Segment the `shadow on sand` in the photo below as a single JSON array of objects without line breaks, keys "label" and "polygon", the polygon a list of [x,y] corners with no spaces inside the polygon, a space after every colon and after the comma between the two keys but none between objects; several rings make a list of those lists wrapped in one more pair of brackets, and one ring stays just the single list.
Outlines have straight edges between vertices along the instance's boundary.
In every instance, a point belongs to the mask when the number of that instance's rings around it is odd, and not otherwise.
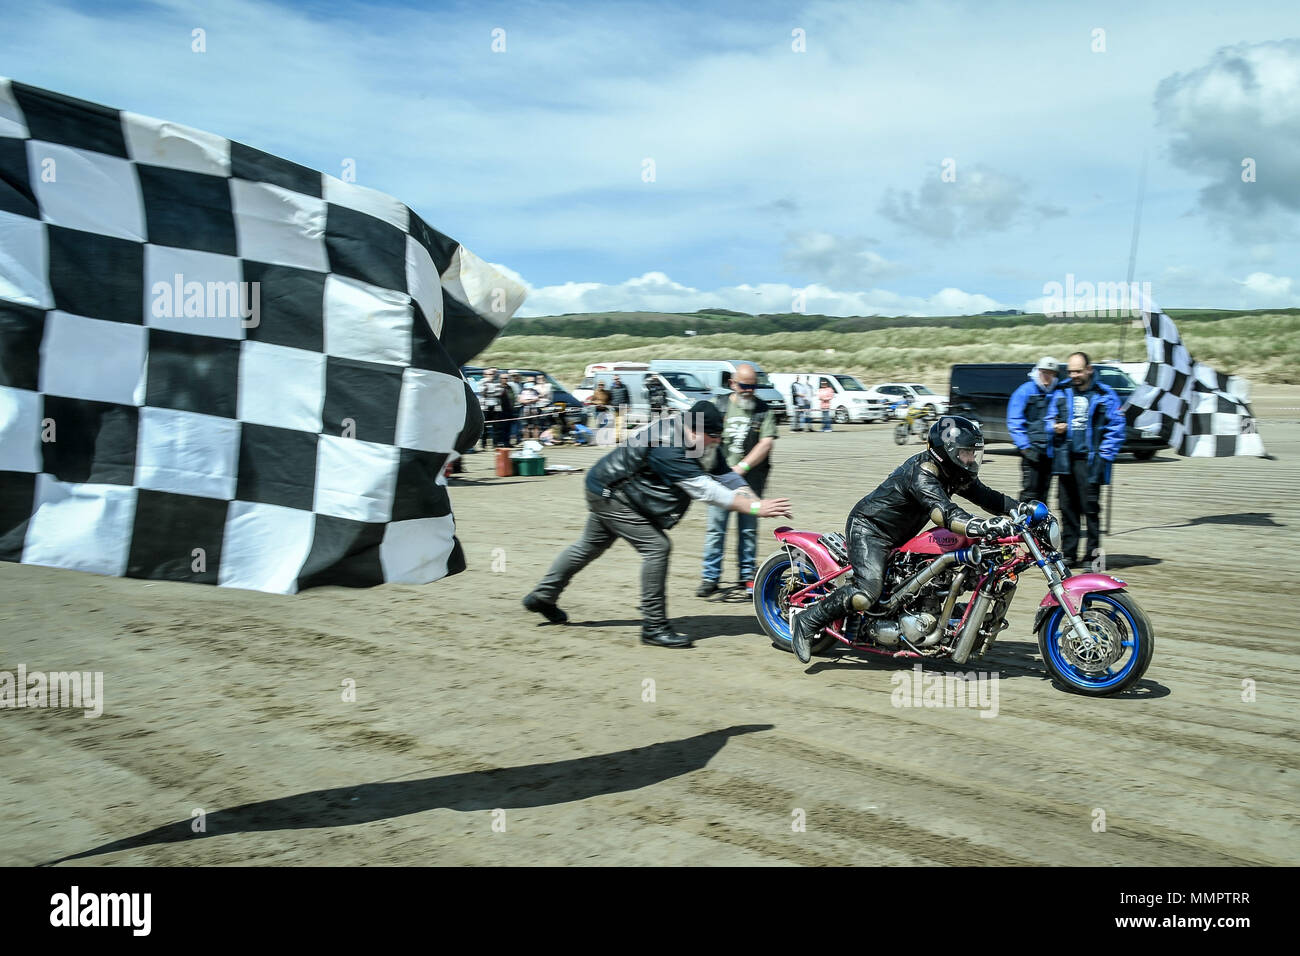
[{"label": "shadow on sand", "polygon": [[232,833],[338,827],[394,818],[439,808],[467,811],[540,807],[640,789],[702,769],[732,737],[769,730],[775,725],[757,724],[737,726],[629,750],[554,762],[430,777],[417,780],[379,783],[305,792],[211,812],[205,819],[206,832],[193,833],[190,820],[182,820],[52,861],[48,865],[144,847],[192,841]]}]

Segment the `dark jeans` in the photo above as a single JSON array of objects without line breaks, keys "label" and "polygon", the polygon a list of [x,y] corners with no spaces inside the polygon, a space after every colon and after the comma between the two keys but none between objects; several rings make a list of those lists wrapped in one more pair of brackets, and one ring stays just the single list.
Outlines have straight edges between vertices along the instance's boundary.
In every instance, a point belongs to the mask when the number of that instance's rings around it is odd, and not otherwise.
[{"label": "dark jeans", "polygon": [[1022,454],[1020,463],[1021,467],[1021,483],[1020,500],[1037,500],[1046,504],[1052,475],[1052,462],[1041,449],[1039,460],[1035,463],[1031,462]]},{"label": "dark jeans", "polygon": [[875,603],[883,589],[883,575],[886,562],[892,546],[889,541],[878,536],[861,520],[851,517],[847,524],[846,533],[849,549],[849,556],[853,569],[855,588],[866,596],[871,604]]},{"label": "dark jeans", "polygon": [[588,491],[586,495],[589,514],[582,538],[559,554],[533,593],[546,602],[556,603],[560,594],[576,574],[606,551],[619,537],[631,544],[642,557],[641,594],[640,611],[644,628],[656,629],[667,625],[666,600],[666,579],[672,543],[665,533],[647,519],[615,498],[603,498]]},{"label": "dark jeans", "polygon": [[507,415],[503,413],[498,413],[493,429],[493,440],[495,448],[512,447],[513,443],[511,439],[512,430],[515,424],[511,419],[515,417],[513,414]]},{"label": "dark jeans", "polygon": [[1062,550],[1066,559],[1073,562],[1077,557],[1082,515],[1087,517],[1087,530],[1085,559],[1093,558],[1100,546],[1101,523],[1100,518],[1100,486],[1089,479],[1089,469],[1086,456],[1071,456],[1070,473],[1059,475],[1058,485],[1062,528]]}]

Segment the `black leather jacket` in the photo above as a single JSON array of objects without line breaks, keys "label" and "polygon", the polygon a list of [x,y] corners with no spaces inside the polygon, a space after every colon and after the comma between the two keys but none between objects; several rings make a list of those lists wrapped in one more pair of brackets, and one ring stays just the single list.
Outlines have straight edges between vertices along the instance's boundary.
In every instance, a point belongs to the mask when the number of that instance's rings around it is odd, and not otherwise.
[{"label": "black leather jacket", "polygon": [[685,418],[679,414],[662,418],[634,432],[627,440],[596,462],[587,473],[585,485],[589,492],[606,498],[615,497],[644,516],[661,529],[672,528],[681,518],[694,500],[675,483],[710,473],[726,472],[725,460],[711,468],[702,462],[700,451],[688,449],[683,445]]},{"label": "black leather jacket", "polygon": [[992,514],[1001,515],[1011,512],[1017,505],[1016,500],[990,488],[973,476],[960,480],[943,473],[928,449],[908,459],[872,492],[858,501],[849,514],[845,534],[851,540],[855,521],[865,533],[884,540],[892,547],[904,544],[932,522],[964,535],[967,523],[974,517],[953,502],[951,495],[960,495]]}]

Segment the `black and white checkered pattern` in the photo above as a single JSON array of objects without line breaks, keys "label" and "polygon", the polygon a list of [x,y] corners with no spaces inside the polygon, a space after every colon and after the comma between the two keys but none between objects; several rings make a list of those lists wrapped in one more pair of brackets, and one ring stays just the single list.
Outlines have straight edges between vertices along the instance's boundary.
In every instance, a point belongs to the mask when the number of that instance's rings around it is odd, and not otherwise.
[{"label": "black and white checkered pattern", "polygon": [[1170,445],[1181,455],[1195,457],[1266,456],[1265,450],[1241,380],[1234,376],[1226,376],[1212,368],[1191,358],[1172,320],[1149,302],[1143,312],[1149,363],[1145,383],[1139,386],[1126,407],[1127,419],[1137,428],[1160,429],[1160,434],[1168,434]]},{"label": "black and white checkered pattern", "polygon": [[[0,78],[0,559],[114,575],[190,581],[284,593],[322,584],[425,583],[464,569],[442,470],[449,457],[474,445],[483,419],[458,367],[491,342],[523,300],[523,290],[394,199],[208,133],[74,99]],[[222,295],[240,284],[260,290],[231,306]]]}]

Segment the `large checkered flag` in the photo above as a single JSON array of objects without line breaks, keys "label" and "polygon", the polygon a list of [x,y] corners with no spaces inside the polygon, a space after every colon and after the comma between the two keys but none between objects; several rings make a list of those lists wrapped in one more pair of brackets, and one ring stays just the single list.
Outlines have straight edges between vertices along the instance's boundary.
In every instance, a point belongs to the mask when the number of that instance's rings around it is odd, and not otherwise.
[{"label": "large checkered flag", "polygon": [[1181,455],[1194,457],[1267,456],[1241,380],[1234,376],[1226,376],[1207,365],[1191,358],[1172,320],[1150,302],[1145,301],[1143,315],[1149,364],[1145,383],[1139,386],[1125,408],[1129,423],[1139,428],[1159,426],[1161,434],[1170,434],[1170,445]]},{"label": "large checkered flag", "polygon": [[444,463],[476,442],[483,418],[458,366],[489,344],[524,298],[521,289],[394,199],[211,134],[70,98],[0,78],[0,559],[114,575],[190,581],[284,593],[322,584],[365,586],[389,581],[424,583],[464,569],[443,474]]}]

